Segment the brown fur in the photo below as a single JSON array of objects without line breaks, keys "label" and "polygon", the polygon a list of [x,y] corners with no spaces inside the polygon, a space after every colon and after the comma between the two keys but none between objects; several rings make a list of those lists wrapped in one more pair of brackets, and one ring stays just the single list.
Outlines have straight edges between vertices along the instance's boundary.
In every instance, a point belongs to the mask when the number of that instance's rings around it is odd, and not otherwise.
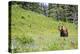
[{"label": "brown fur", "polygon": [[68,29],[64,26],[58,26],[58,30],[59,30],[61,38],[62,37],[68,37]]}]

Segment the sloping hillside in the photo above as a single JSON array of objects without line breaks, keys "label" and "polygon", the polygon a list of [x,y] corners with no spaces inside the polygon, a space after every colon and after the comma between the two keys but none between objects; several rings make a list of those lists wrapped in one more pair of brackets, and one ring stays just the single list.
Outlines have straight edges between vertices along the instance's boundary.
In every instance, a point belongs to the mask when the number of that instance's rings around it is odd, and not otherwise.
[{"label": "sloping hillside", "polygon": [[[29,10],[25,10],[21,8],[17,5],[12,5],[11,14],[11,34],[12,46],[11,48],[13,52],[22,52],[37,51],[41,51],[54,50],[58,50],[69,49],[73,49],[77,48],[77,43],[78,45],[77,40],[77,30],[75,29],[75,25],[67,22],[55,21],[54,19],[50,18],[38,13],[33,12]],[[59,24],[60,23],[64,23],[67,28],[68,28],[69,32],[69,37],[68,37],[64,39],[65,38],[60,37],[59,32],[57,28]],[[72,42],[73,40],[74,44]]]}]

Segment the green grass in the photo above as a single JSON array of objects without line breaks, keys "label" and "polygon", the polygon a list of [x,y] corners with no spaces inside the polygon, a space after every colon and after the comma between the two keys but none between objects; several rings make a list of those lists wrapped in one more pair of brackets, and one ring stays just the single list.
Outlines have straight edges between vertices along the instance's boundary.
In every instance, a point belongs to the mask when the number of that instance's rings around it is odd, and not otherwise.
[{"label": "green grass", "polygon": [[[41,14],[36,13],[29,10],[25,10],[21,8],[17,5],[12,5],[11,14],[11,36],[12,46],[11,48],[13,52],[25,52],[38,51],[42,51],[57,50],[62,50],[66,49],[64,50],[71,49],[77,49],[78,47],[78,32],[75,25],[71,23],[59,21],[55,21],[54,19],[47,17]],[[68,29],[69,33],[69,37],[66,37],[65,39],[61,37],[60,38],[59,32],[57,28],[58,28],[59,23],[64,23],[65,25]]]}]

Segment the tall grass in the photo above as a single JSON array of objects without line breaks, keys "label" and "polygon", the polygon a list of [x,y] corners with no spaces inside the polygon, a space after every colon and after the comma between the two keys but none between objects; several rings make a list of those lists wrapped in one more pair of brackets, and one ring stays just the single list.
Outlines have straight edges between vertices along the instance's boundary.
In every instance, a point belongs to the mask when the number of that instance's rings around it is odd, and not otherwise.
[{"label": "tall grass", "polygon": [[[19,5],[14,6],[16,5],[12,5],[11,16],[11,34],[12,40],[11,38],[12,43],[12,47],[11,48],[13,52],[24,52],[39,51],[53,50],[57,50],[72,49],[77,49],[78,47],[78,30],[76,29],[74,24],[68,22],[56,21],[53,19],[45,16],[41,14],[36,13],[29,10],[25,10],[18,6]],[[65,38],[65,39],[61,37],[60,38],[60,34],[58,30],[59,23],[63,23],[68,29],[69,34],[68,38]]]}]

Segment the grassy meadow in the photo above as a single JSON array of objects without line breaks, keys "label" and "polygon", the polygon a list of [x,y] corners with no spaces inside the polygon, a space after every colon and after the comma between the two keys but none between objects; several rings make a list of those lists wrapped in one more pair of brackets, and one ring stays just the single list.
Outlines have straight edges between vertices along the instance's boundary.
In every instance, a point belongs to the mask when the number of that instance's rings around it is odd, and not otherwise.
[{"label": "grassy meadow", "polygon": [[[78,30],[74,27],[76,27],[75,24],[67,22],[57,21],[49,17],[47,17],[43,15],[29,10],[25,10],[20,7],[17,5],[12,5],[11,10],[11,48],[12,52],[30,52],[43,51],[47,51],[62,50],[77,49],[78,47]],[[58,27],[59,23],[64,23],[64,25],[68,28],[69,36],[64,38],[65,37],[60,37],[60,32],[59,34]]]}]

